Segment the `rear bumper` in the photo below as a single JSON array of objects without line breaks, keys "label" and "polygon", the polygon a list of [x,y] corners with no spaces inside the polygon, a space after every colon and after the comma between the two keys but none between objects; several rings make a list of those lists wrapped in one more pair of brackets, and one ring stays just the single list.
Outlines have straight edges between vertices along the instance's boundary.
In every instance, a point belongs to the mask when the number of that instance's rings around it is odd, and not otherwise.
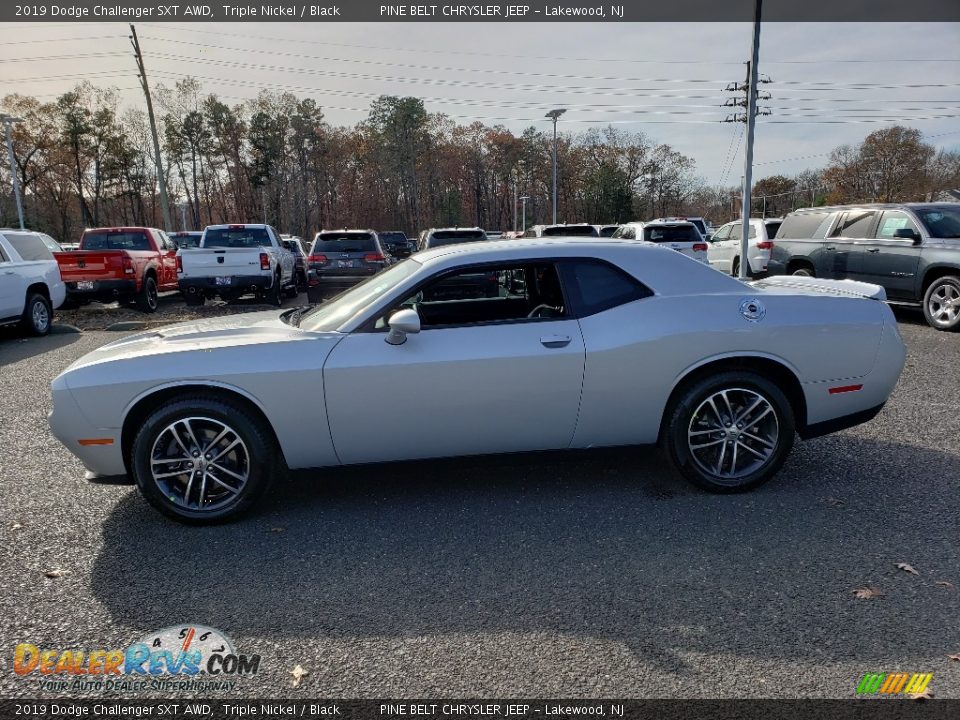
[{"label": "rear bumper", "polygon": [[178,285],[182,294],[195,294],[199,292],[206,294],[234,293],[239,292],[244,293],[257,292],[271,289],[273,284],[273,275],[242,275],[238,276],[230,276],[230,284],[217,284],[217,276],[213,276],[189,278],[179,278]]},{"label": "rear bumper", "polygon": [[121,297],[129,297],[135,295],[137,291],[137,281],[133,279],[110,279],[108,280],[94,280],[92,289],[86,290],[78,289],[77,282],[66,282],[66,295],[71,298],[104,301],[111,301]]}]

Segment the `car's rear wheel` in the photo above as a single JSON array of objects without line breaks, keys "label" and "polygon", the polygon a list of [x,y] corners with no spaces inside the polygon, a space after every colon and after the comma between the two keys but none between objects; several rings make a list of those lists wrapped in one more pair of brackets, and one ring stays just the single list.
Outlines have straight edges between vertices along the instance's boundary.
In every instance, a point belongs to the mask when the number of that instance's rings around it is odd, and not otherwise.
[{"label": "car's rear wheel", "polygon": [[925,293],[923,307],[925,318],[929,325],[939,330],[955,330],[960,329],[960,277],[952,276],[944,276],[933,281]]},{"label": "car's rear wheel", "polygon": [[143,281],[141,289],[136,297],[136,305],[139,310],[143,312],[150,313],[156,312],[159,303],[158,296],[158,291],[156,281],[152,275],[147,275]]},{"label": "car's rear wheel", "polygon": [[30,293],[27,298],[24,311],[20,323],[22,328],[31,334],[37,336],[42,336],[49,333],[52,321],[52,312],[50,304],[45,296],[39,293]]},{"label": "car's rear wheel", "polygon": [[749,490],[769,480],[781,467],[793,444],[795,431],[795,420],[790,403],[777,386],[759,375],[746,371],[727,371],[701,379],[683,390],[670,409],[664,436],[664,449],[673,467],[689,481],[711,492],[729,493]]},{"label": "car's rear wheel", "polygon": [[815,277],[815,273],[813,268],[807,265],[800,265],[793,268],[790,274],[796,276],[811,277]]},{"label": "car's rear wheel", "polygon": [[200,396],[173,400],[159,407],[147,417],[133,443],[131,457],[134,478],[145,499],[159,511],[180,522],[195,524],[221,522],[247,511],[267,490],[274,476],[282,472],[283,464],[272,433],[263,421],[236,402],[211,396]]},{"label": "car's rear wheel", "polygon": [[267,303],[276,307],[280,307],[282,304],[282,294],[281,279],[278,273],[274,278],[272,287],[266,292],[266,299]]}]

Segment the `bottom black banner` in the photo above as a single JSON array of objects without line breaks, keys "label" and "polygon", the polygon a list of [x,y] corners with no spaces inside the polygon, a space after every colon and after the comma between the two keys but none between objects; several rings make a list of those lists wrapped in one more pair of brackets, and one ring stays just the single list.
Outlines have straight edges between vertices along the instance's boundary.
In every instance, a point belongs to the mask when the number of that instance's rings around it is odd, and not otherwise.
[{"label": "bottom black banner", "polygon": [[684,720],[691,719],[728,720],[825,718],[839,720],[867,718],[960,718],[960,700],[754,700],[374,700],[164,700],[81,700],[59,699],[55,700],[0,700],[0,719],[49,718],[55,720],[74,718],[105,718],[130,720],[142,718],[180,718],[283,720],[298,718],[305,720],[329,720],[334,717],[355,720],[572,720],[602,718],[609,720]]}]

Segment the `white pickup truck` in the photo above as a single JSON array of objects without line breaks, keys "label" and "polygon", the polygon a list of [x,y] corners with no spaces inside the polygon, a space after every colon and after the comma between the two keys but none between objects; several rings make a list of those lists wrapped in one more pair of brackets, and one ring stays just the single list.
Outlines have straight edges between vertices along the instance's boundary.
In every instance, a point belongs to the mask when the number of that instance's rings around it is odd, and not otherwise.
[{"label": "white pickup truck", "polygon": [[176,255],[180,290],[188,305],[202,305],[207,298],[219,297],[228,302],[233,301],[245,294],[253,294],[276,306],[281,306],[283,293],[295,298],[297,291],[294,254],[284,248],[279,235],[271,226],[263,224],[231,224],[206,226],[197,248],[181,248]]}]

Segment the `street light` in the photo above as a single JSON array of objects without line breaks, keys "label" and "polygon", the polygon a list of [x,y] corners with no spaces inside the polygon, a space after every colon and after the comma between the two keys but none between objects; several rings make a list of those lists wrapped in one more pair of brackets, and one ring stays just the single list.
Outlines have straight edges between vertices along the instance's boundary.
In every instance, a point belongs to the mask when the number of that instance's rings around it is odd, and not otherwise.
[{"label": "street light", "polygon": [[11,129],[13,124],[23,122],[21,118],[14,117],[4,113],[0,113],[0,121],[5,125],[5,132],[7,151],[16,203],[20,228],[21,230],[25,229],[24,217],[18,176],[13,148]]},{"label": "street light", "polygon": [[554,109],[547,113],[545,117],[552,120],[553,124],[553,172],[552,219],[553,224],[557,224],[557,121],[560,116],[566,112],[566,109]]},{"label": "street light", "polygon": [[526,228],[526,204],[530,197],[528,196],[522,196],[518,199],[521,201],[522,209],[522,229],[525,234]]}]

